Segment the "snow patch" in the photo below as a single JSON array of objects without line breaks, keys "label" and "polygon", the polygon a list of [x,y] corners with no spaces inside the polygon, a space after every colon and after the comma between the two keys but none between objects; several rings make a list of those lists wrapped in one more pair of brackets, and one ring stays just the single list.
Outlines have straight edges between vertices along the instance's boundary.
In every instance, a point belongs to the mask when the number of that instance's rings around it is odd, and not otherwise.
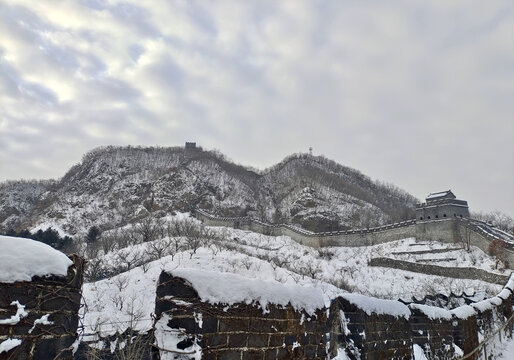
[{"label": "snow patch", "polygon": [[31,281],[33,276],[47,276],[52,275],[67,276],[68,267],[74,263],[64,254],[43,243],[29,239],[4,236],[0,236],[0,282],[9,283],[13,283],[19,281]]},{"label": "snow patch", "polygon": [[35,329],[36,325],[53,325],[54,323],[53,321],[49,321],[48,319],[50,315],[51,314],[48,314],[44,315],[40,318],[35,320],[33,326],[28,332],[30,335],[34,329]]},{"label": "snow patch", "polygon": [[9,338],[0,343],[0,354],[4,352],[7,352],[16,347],[20,345],[23,342],[19,339],[15,339]]},{"label": "snow patch", "polygon": [[476,310],[471,306],[469,305],[464,305],[451,310],[450,309],[451,314],[455,315],[458,319],[467,319],[477,314]]},{"label": "snow patch", "polygon": [[411,304],[408,306],[412,309],[416,309],[420,311],[431,319],[434,320],[439,319],[443,319],[450,320],[452,317],[452,313],[448,310],[432,306],[425,305],[419,304]]},{"label": "snow patch", "polygon": [[249,304],[258,303],[263,310],[266,311],[268,304],[273,304],[285,306],[289,304],[297,311],[305,310],[309,315],[313,315],[317,310],[323,308],[325,305],[321,291],[314,288],[295,285],[287,285],[274,281],[268,281],[253,279],[236,274],[207,271],[192,269],[176,269],[168,272],[173,276],[182,278],[188,281],[197,292],[202,301],[208,302],[214,304],[225,304],[232,305],[238,303],[244,303]]},{"label": "snow patch", "polygon": [[404,304],[398,301],[381,299],[370,297],[364,295],[358,294],[342,294],[341,297],[345,299],[360,309],[364,311],[369,315],[373,314],[382,315],[391,315],[397,317],[403,317],[407,319],[410,317],[411,313],[408,307]]},{"label": "snow patch", "polygon": [[21,305],[18,300],[11,302],[10,305],[13,306],[15,305],[17,307],[17,311],[15,315],[13,315],[9,318],[0,320],[0,325],[15,325],[24,318],[28,316],[28,312],[25,309],[25,305]]}]

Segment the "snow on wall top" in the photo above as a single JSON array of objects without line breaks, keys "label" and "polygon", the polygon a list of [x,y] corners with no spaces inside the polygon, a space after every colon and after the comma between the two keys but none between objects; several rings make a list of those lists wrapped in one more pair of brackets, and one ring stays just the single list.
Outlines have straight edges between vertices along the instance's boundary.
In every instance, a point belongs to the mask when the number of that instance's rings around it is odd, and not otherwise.
[{"label": "snow on wall top", "polygon": [[450,310],[450,313],[454,315],[459,319],[467,319],[477,314],[476,310],[471,306],[469,305],[463,305],[454,309]]},{"label": "snow on wall top", "polygon": [[317,310],[323,308],[325,304],[320,290],[318,289],[296,285],[288,285],[272,281],[266,281],[244,277],[237,274],[216,272],[191,269],[176,269],[168,272],[171,276],[183,278],[188,281],[197,292],[201,300],[214,304],[225,304],[230,305],[238,303],[245,303],[247,304],[258,303],[265,312],[268,304],[274,304],[284,306],[290,304],[297,311],[305,310],[309,315],[313,315]]},{"label": "snow on wall top", "polygon": [[31,281],[33,276],[45,276],[54,275],[63,276],[67,275],[68,267],[74,263],[64,254],[43,243],[35,241],[30,239],[0,236],[0,282],[7,283],[11,283],[19,281]]},{"label": "snow on wall top", "polygon": [[341,297],[345,299],[365,312],[369,315],[373,313],[379,315],[385,314],[386,315],[391,315],[397,317],[403,317],[407,319],[410,317],[411,313],[410,309],[404,304],[398,301],[381,299],[370,297],[364,295],[358,294],[342,294]]},{"label": "snow on wall top", "polygon": [[428,317],[433,320],[438,319],[443,319],[450,320],[452,317],[452,313],[448,310],[441,308],[440,308],[433,306],[418,304],[411,304],[409,305],[411,309],[416,309]]},{"label": "snow on wall top", "polygon": [[513,272],[510,276],[510,277],[508,281],[505,286],[505,288],[507,288],[513,291],[514,293],[514,274]]}]

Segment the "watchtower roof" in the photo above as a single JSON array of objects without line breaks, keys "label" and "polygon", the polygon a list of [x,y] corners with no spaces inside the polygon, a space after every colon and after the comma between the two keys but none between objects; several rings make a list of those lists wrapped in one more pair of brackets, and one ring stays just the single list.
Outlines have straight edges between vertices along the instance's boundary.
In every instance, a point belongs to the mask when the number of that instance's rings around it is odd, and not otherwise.
[{"label": "watchtower roof", "polygon": [[434,193],[430,193],[426,198],[426,201],[440,200],[443,199],[456,199],[456,197],[452,192],[451,190],[447,190],[447,191],[438,192]]}]

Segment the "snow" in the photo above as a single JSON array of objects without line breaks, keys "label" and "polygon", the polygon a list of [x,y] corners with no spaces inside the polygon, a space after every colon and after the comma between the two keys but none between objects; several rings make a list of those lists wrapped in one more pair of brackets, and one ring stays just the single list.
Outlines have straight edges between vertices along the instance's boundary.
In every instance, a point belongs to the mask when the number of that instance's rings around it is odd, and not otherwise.
[{"label": "snow", "polygon": [[[155,305],[155,289],[160,273],[164,270],[171,271],[185,269],[193,269],[198,271],[233,274],[252,280],[313,288],[321,292],[325,306],[329,307],[331,299],[352,292],[374,297],[395,300],[401,298],[422,298],[427,294],[441,293],[445,295],[480,292],[490,296],[502,291],[502,286],[477,280],[457,279],[415,273],[394,269],[366,266],[370,258],[387,256],[394,252],[447,248],[448,244],[436,242],[417,243],[413,238],[368,247],[354,248],[339,247],[316,249],[299,244],[287,236],[268,236],[247,231],[223,227],[208,227],[222,239],[219,243],[206,243],[194,253],[183,248],[172,256],[167,253],[161,258],[106,279],[84,284],[83,289],[84,301],[87,305],[81,314],[85,334],[98,334],[105,336],[124,332],[129,326],[138,331],[151,330]],[[119,261],[122,256],[139,259],[151,253],[151,247],[161,240],[164,244],[170,239],[164,238],[155,241],[133,245],[122,249],[115,249],[100,257],[106,274],[117,273],[127,265]],[[487,255],[477,249],[470,258],[468,251],[456,249],[452,254],[458,254],[450,266],[471,266],[488,268],[493,263]],[[395,312],[402,314],[402,309],[403,303]],[[86,336],[86,340],[91,340],[91,336]],[[381,308],[375,304],[377,311]],[[476,265],[471,264],[476,260]]]},{"label": "snow", "polygon": [[341,297],[345,299],[360,309],[364,311],[369,315],[373,314],[382,315],[382,314],[391,315],[397,317],[403,317],[407,319],[410,317],[411,313],[408,307],[404,304],[398,301],[392,300],[387,300],[370,297],[359,294],[342,294]]},{"label": "snow", "polygon": [[16,347],[20,345],[23,342],[19,339],[15,339],[9,338],[0,343],[0,354],[4,352],[7,352]]},{"label": "snow", "polygon": [[509,288],[510,290],[514,291],[514,274],[511,274],[511,275],[506,285],[505,284],[505,288]]},{"label": "snow", "polygon": [[448,310],[432,306],[417,304],[411,304],[408,306],[412,309],[416,309],[420,311],[428,317],[433,320],[440,319],[451,320],[452,316],[451,312]]},{"label": "snow", "polygon": [[9,283],[13,283],[19,281],[31,281],[33,276],[48,276],[52,275],[63,276],[67,275],[68,268],[73,262],[64,254],[43,243],[30,239],[0,236],[0,282]]},{"label": "snow", "polygon": [[498,358],[497,356],[497,360],[512,360],[512,359],[514,355],[514,337],[507,342],[505,347],[502,349],[501,354]]},{"label": "snow", "polygon": [[16,314],[7,319],[0,319],[0,325],[15,325],[24,318],[28,316],[28,312],[25,309],[25,305],[20,304],[17,300],[10,303],[11,306],[16,306],[17,310]]},{"label": "snow", "polygon": [[188,339],[188,335],[183,332],[183,331],[175,329],[171,329],[168,327],[168,323],[171,318],[170,316],[164,313],[160,319],[155,323],[155,343],[160,349],[160,360],[172,360],[177,359],[177,354],[188,355],[188,359],[201,360],[202,349],[200,345],[195,341],[192,346],[184,349],[178,349],[177,344],[184,340]]},{"label": "snow", "polygon": [[438,192],[429,194],[426,198],[427,199],[433,199],[443,197],[449,194],[451,192],[449,191],[445,191],[441,192]]},{"label": "snow", "polygon": [[267,310],[268,304],[274,304],[284,306],[291,304],[294,309],[298,311],[305,310],[308,314],[312,315],[319,309],[325,306],[321,291],[317,289],[295,285],[288,285],[282,284],[276,281],[265,281],[256,279],[252,279],[236,274],[224,273],[190,269],[176,269],[169,272],[172,276],[183,278],[192,284],[193,288],[197,291],[202,301],[214,304],[225,304],[232,305],[238,303],[244,303],[249,304],[258,303],[263,310]]},{"label": "snow", "polygon": [[45,314],[40,318],[35,320],[33,326],[28,332],[30,334],[35,329],[36,325],[53,325],[54,323],[54,322],[49,320],[48,317],[49,319],[50,314]]},{"label": "snow", "polygon": [[422,348],[417,344],[413,344],[414,356],[414,360],[428,360],[424,353]]},{"label": "snow", "polygon": [[459,319],[468,319],[468,318],[477,314],[476,310],[471,306],[469,305],[464,305],[451,310],[450,309],[450,313],[454,315]]},{"label": "snow", "polygon": [[506,300],[512,295],[512,291],[507,288],[505,288],[496,296],[498,297],[502,299],[502,300]]}]

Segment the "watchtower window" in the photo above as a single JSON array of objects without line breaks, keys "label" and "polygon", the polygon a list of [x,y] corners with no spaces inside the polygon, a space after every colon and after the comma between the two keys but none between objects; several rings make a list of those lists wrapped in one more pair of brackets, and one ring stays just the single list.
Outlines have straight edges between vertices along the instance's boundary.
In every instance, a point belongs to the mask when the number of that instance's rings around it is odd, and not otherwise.
[{"label": "watchtower window", "polygon": [[423,217],[420,217],[420,220],[423,220]]},{"label": "watchtower window", "polygon": [[445,214],[443,214],[443,217],[447,217],[447,215]]},{"label": "watchtower window", "polygon": [[426,218],[431,219],[431,217],[429,216]]},{"label": "watchtower window", "polygon": [[435,215],[435,218],[438,218],[438,215]]}]

